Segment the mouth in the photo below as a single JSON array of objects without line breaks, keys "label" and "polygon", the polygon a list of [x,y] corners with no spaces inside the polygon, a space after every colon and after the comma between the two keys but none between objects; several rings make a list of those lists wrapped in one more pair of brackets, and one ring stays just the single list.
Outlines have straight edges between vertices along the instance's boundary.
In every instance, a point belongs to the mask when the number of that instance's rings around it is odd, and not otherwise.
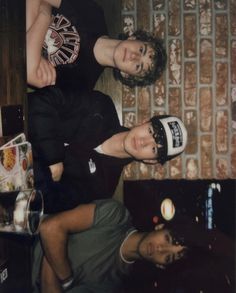
[{"label": "mouth", "polygon": [[135,138],[134,136],[132,143],[134,149],[137,150],[137,143]]},{"label": "mouth", "polygon": [[148,243],[147,246],[147,255],[150,256],[154,253],[154,245],[153,247],[152,243]]},{"label": "mouth", "polygon": [[126,48],[124,49],[123,62],[125,62],[126,58],[127,49]]}]

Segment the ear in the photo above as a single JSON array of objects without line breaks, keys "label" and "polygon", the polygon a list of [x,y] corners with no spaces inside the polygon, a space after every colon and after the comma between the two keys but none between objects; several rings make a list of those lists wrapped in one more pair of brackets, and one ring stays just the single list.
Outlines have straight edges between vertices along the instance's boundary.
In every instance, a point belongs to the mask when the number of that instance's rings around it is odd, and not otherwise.
[{"label": "ear", "polygon": [[136,40],[136,36],[134,35],[129,36],[127,39],[130,40]]},{"label": "ear", "polygon": [[148,164],[156,164],[157,162],[157,160],[153,159],[149,160],[142,160],[143,163]]},{"label": "ear", "polygon": [[[147,118],[145,118],[141,121],[137,122],[134,126],[134,127],[141,126],[147,123],[148,121],[149,123],[149,119]],[[145,160],[141,160],[144,162],[145,164]],[[154,161],[152,160],[146,160],[149,161]]]},{"label": "ear", "polygon": [[163,222],[162,224],[160,224],[156,225],[154,229],[156,230],[154,231],[162,230],[164,227],[165,226]]},{"label": "ear", "polygon": [[160,269],[165,269],[166,267],[164,265],[156,264],[156,267]]},{"label": "ear", "polygon": [[141,123],[141,125],[145,124],[151,121],[149,120],[151,119],[145,118],[144,118]]},{"label": "ear", "polygon": [[121,76],[125,78],[128,78],[129,76],[130,75],[122,71],[120,71]]}]

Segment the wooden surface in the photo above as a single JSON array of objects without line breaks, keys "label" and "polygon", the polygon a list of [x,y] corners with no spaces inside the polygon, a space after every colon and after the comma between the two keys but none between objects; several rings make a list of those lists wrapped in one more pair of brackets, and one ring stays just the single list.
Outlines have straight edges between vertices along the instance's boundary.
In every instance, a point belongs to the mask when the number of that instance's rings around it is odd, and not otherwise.
[{"label": "wooden surface", "polygon": [[1,38],[0,47],[0,104],[22,104],[25,97],[26,89],[25,49],[25,0],[0,0],[0,40]]},{"label": "wooden surface", "polygon": [[[0,84],[0,105],[6,105],[25,104],[26,90],[26,77],[25,54],[25,0],[0,0]],[[26,241],[25,237],[19,237],[12,234],[0,234],[0,293],[20,292],[29,293],[31,292],[30,254],[31,252],[29,243]]]}]

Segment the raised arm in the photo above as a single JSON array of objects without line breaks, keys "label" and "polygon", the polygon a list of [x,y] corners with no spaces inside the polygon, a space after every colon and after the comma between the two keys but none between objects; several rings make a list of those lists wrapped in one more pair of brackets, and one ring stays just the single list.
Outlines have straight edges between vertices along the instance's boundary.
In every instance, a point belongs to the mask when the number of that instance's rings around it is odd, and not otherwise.
[{"label": "raised arm", "polygon": [[28,5],[27,8],[28,12],[26,13],[27,17],[27,24],[26,45],[27,55],[26,53],[27,61],[27,84],[37,87],[42,87],[56,83],[55,82],[56,76],[56,72],[54,67],[46,60],[41,56],[42,47],[47,30],[51,21],[51,5],[43,1],[35,0],[31,1],[36,5]]},{"label": "raised arm", "polygon": [[60,90],[54,87],[47,87],[28,94],[28,119],[29,125],[28,132],[30,141],[33,145],[34,149],[39,153],[42,159],[48,166],[56,163],[64,161],[64,141],[59,139],[60,123],[60,116],[62,111],[64,107],[65,98],[62,94]]},{"label": "raised arm", "polygon": [[41,2],[45,2],[51,5],[52,7],[59,8],[61,3],[61,0],[26,0],[26,33],[29,30],[37,18],[39,14]]},{"label": "raised arm", "polygon": [[41,5],[41,0],[26,0],[26,31],[27,33],[37,18],[39,13],[40,3]]},{"label": "raised arm", "polygon": [[96,100],[88,95],[84,95],[78,92],[70,91],[63,92],[55,86],[51,86],[40,89],[28,94],[28,122],[29,126],[28,128],[30,140],[45,163],[49,165],[63,161],[64,157],[64,142],[70,142],[81,123],[86,119],[86,115],[88,115],[90,108]]},{"label": "raised arm", "polygon": [[93,225],[95,209],[95,204],[91,203],[91,204],[80,205],[75,209],[58,214],[54,216],[50,216],[43,221],[40,226],[40,234],[45,256],[43,263],[41,276],[42,292],[60,292],[60,282],[62,285],[64,280],[69,280],[73,275],[68,258],[67,251],[67,245],[68,235],[71,233],[80,232],[90,228]]}]

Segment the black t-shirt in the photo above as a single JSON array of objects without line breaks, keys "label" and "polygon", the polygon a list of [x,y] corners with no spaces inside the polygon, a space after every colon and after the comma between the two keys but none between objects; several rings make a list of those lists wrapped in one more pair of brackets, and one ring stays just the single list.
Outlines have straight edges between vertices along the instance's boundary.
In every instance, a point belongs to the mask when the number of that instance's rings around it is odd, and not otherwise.
[{"label": "black t-shirt", "polygon": [[94,88],[96,82],[103,70],[103,68],[95,59],[93,51],[94,46],[98,38],[108,34],[103,11],[98,4],[91,0],[63,0],[59,9],[53,9],[53,17],[45,38],[43,53],[46,58],[56,67],[57,75],[56,85],[62,88],[89,89]]}]

